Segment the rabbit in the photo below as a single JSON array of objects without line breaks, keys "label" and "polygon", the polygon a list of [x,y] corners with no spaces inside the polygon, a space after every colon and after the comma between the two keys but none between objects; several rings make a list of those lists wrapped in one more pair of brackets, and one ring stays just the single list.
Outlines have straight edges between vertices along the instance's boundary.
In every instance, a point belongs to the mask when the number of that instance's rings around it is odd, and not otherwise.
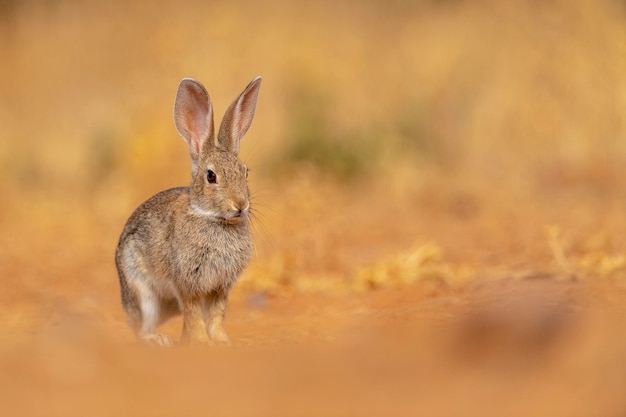
[{"label": "rabbit", "polygon": [[122,303],[127,315],[127,323],[141,341],[160,346],[172,346],[174,341],[168,335],[156,333],[156,328],[171,317],[183,313],[183,327],[181,342],[231,344],[223,328],[229,292],[252,257],[253,242],[250,230],[250,193],[247,185],[248,169],[238,158],[241,140],[248,130],[255,114],[257,100],[262,78],[257,76],[227,109],[216,138],[214,130],[212,102],[204,86],[193,79],[183,79],[179,84],[174,107],[174,118],[176,129],[188,145],[192,163],[192,178],[190,186],[168,189],[155,195],[144,202],[132,213],[123,230],[116,251],[115,258],[120,282]]}]

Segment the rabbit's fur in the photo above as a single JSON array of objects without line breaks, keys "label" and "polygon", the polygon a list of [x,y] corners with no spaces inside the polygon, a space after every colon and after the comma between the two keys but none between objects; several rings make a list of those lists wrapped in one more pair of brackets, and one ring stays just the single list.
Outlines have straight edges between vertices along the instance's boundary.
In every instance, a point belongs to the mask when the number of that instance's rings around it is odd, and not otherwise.
[{"label": "rabbit's fur", "polygon": [[176,314],[183,313],[183,339],[193,342],[209,342],[230,343],[222,326],[227,304],[228,294],[252,256],[253,246],[249,225],[250,197],[247,185],[247,168],[238,158],[240,141],[249,128],[254,115],[261,78],[256,77],[226,111],[216,140],[214,129],[212,104],[204,87],[193,79],[183,79],[179,85],[174,108],[175,127],[187,143],[192,161],[192,181],[190,186],[170,189],[157,194],[141,204],[129,218],[121,235],[116,252],[116,262],[121,288],[122,302],[128,316],[128,323],[142,341],[163,345],[171,345],[172,341],[168,336],[155,333],[157,326]]}]

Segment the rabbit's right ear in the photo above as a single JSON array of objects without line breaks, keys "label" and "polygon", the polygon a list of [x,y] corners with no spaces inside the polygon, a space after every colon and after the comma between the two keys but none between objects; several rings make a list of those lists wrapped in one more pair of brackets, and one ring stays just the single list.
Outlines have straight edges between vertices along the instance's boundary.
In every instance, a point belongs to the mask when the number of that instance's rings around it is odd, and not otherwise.
[{"label": "rabbit's right ear", "polygon": [[177,93],[174,108],[174,119],[176,128],[179,133],[188,144],[193,166],[193,172],[195,173],[199,156],[204,147],[208,145],[214,145],[214,132],[213,111],[210,98],[205,88],[198,82],[192,79],[186,78],[180,82]]}]

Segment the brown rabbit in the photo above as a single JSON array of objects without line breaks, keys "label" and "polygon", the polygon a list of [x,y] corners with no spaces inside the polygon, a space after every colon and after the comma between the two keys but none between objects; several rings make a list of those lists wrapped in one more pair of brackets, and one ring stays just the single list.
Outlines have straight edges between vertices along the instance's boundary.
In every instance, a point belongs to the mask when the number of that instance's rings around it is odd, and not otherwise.
[{"label": "brown rabbit", "polygon": [[179,85],[174,108],[174,117],[176,128],[188,145],[192,161],[192,185],[162,191],[141,204],[129,218],[121,235],[116,252],[116,262],[121,288],[122,303],[127,313],[129,325],[141,340],[158,345],[172,345],[172,339],[167,335],[155,333],[156,327],[173,316],[182,312],[183,318],[182,340],[193,342],[207,342],[230,343],[222,325],[226,311],[229,291],[251,259],[253,247],[249,224],[250,198],[247,182],[248,169],[238,158],[240,142],[253,120],[261,79],[256,77],[226,111],[216,141],[214,129],[212,103],[205,88],[195,80],[183,79]]}]

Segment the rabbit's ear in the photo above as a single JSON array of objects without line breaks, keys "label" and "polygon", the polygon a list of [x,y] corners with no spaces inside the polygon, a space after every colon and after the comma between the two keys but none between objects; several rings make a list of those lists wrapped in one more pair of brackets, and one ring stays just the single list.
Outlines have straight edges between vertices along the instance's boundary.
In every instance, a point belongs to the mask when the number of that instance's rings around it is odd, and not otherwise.
[{"label": "rabbit's ear", "polygon": [[177,93],[174,108],[174,117],[176,129],[187,143],[194,167],[194,173],[198,158],[205,145],[214,145],[214,134],[213,111],[210,98],[205,88],[198,82],[192,79],[186,78],[180,82]]},{"label": "rabbit's ear", "polygon": [[238,155],[241,140],[249,128],[254,116],[258,95],[262,78],[260,76],[253,79],[236,100],[227,109],[221,124],[220,130],[218,134],[218,146]]}]

